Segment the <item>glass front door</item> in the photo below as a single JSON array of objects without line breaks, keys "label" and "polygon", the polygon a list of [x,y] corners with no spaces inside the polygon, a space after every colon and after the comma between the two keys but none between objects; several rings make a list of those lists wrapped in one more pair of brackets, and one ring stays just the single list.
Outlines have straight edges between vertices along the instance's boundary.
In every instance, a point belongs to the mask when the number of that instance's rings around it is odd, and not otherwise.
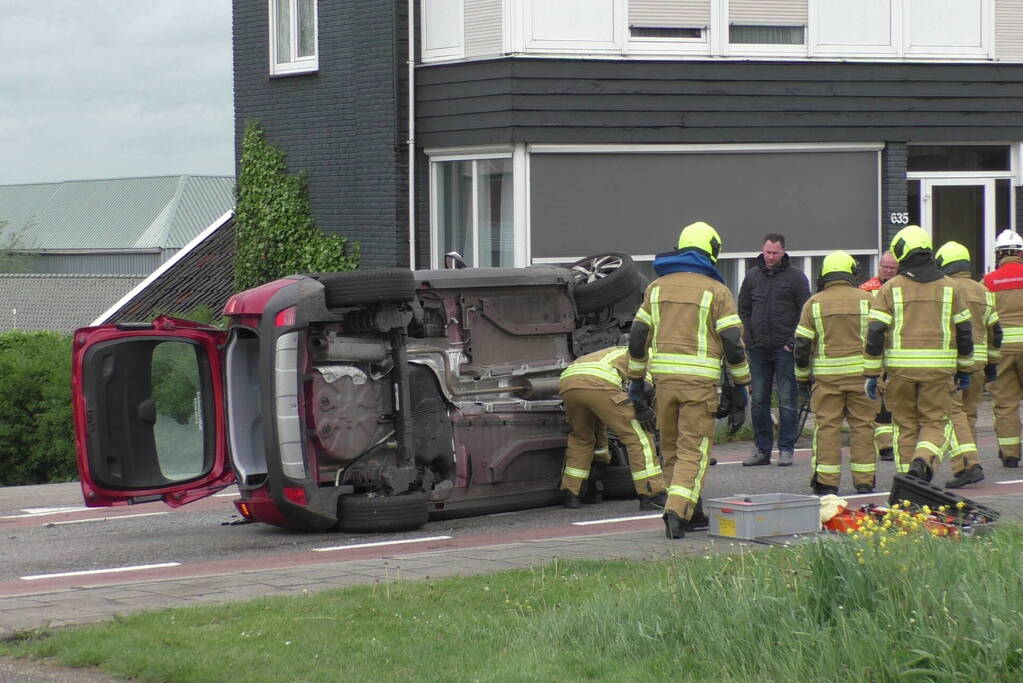
[{"label": "glass front door", "polygon": [[993,245],[995,234],[995,179],[954,179],[943,178],[922,181],[920,194],[922,225],[931,234],[935,250],[951,239],[969,248],[974,264],[974,275],[979,276],[993,269]]}]

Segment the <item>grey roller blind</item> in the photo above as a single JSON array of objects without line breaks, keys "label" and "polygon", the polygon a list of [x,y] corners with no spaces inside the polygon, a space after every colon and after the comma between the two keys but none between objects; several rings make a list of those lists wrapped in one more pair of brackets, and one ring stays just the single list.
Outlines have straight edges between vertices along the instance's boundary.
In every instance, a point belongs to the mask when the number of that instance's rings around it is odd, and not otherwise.
[{"label": "grey roller blind", "polygon": [[789,251],[878,248],[878,151],[825,152],[658,154],[532,153],[530,160],[530,184],[531,258],[553,258],[612,251],[646,255],[674,248],[680,227],[696,220],[706,220],[721,233],[725,252],[760,251],[762,236],[768,232],[784,233]]}]

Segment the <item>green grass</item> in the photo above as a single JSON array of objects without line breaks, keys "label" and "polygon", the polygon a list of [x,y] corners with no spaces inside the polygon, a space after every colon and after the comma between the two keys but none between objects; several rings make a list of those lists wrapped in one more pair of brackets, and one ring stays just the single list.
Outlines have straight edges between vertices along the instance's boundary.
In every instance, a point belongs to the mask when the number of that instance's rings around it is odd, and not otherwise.
[{"label": "green grass", "polygon": [[97,666],[114,675],[149,681],[334,681],[338,680],[493,681],[659,681],[663,680],[784,681],[1003,681],[1023,679],[1023,528],[1008,527],[988,536],[959,542],[918,535],[891,541],[883,547],[869,541],[836,540],[736,554],[676,558],[660,562],[558,562],[541,568],[474,577],[381,585],[212,607],[166,610],[118,619],[105,624],[21,637],[0,645],[0,653],[53,658],[68,666]]}]

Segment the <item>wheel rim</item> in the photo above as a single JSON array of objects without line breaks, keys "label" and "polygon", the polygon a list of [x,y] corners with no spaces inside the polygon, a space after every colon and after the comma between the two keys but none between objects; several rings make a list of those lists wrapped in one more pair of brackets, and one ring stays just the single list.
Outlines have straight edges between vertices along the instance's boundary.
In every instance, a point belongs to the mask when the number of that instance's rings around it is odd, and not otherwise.
[{"label": "wheel rim", "polygon": [[614,255],[602,255],[594,257],[572,267],[573,275],[577,283],[590,283],[609,276],[622,267],[623,261],[622,257]]}]

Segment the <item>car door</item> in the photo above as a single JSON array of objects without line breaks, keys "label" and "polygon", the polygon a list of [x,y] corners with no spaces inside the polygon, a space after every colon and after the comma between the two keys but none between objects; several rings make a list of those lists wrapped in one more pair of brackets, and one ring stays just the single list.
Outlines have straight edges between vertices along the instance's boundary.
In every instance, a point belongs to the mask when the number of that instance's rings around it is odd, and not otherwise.
[{"label": "car door", "polygon": [[182,319],[160,316],[151,323],[97,326],[77,330],[72,341],[72,398],[78,468],[86,506],[101,507],[162,500],[173,508],[209,495],[235,482],[227,449],[222,354],[227,332]]}]

